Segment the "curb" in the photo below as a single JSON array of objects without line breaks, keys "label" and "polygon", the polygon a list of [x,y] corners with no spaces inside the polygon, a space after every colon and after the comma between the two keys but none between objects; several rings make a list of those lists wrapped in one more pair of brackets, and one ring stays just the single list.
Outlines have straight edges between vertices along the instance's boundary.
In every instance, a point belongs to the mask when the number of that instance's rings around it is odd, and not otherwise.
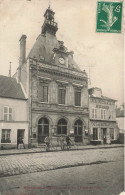
[{"label": "curb", "polygon": [[[49,153],[52,152],[65,152],[72,151],[85,150],[89,150],[100,149],[104,149],[119,148],[124,147],[124,145],[120,145],[122,146],[112,146],[104,147],[106,146],[96,148],[90,147],[92,148],[81,148],[75,149],[75,148],[68,150],[62,150],[64,151],[60,150],[54,150],[48,151]],[[6,154],[7,153],[0,154],[0,156],[16,155],[26,154],[37,153],[46,153],[46,151],[44,151],[40,150],[42,151],[38,151],[24,152],[26,151],[22,152],[12,153],[8,153]]]}]

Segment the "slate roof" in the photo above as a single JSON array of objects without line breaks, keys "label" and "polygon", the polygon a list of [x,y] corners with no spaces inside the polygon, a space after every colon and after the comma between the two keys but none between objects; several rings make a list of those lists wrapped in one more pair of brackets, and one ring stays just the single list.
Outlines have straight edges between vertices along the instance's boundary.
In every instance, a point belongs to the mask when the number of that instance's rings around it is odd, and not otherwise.
[{"label": "slate roof", "polygon": [[0,97],[9,98],[19,99],[26,100],[25,96],[23,92],[20,84],[16,82],[18,81],[14,78],[1,75],[0,76]]},{"label": "slate roof", "polygon": [[[45,35],[47,36],[40,34],[42,35],[39,35],[29,54],[27,58],[34,58],[34,57],[39,61],[41,56],[43,58],[45,62],[47,62],[51,64],[52,63],[54,63],[53,60],[54,51],[53,53],[54,48],[59,48],[59,42],[56,37],[57,36],[53,36]],[[70,69],[74,69],[80,71],[82,70],[80,68],[74,60],[72,56],[69,51],[68,60],[68,69],[70,66]]]}]

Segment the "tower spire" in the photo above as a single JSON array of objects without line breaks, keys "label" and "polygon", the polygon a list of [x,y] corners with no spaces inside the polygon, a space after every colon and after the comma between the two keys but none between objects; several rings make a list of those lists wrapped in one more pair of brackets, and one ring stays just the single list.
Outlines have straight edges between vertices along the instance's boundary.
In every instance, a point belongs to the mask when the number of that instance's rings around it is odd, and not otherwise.
[{"label": "tower spire", "polygon": [[54,20],[54,16],[55,12],[51,9],[50,8],[50,0],[49,1],[49,6],[44,15],[45,19],[42,27],[42,34],[46,34],[46,32],[51,33],[49,34],[55,35],[58,29],[58,25],[57,24]]}]

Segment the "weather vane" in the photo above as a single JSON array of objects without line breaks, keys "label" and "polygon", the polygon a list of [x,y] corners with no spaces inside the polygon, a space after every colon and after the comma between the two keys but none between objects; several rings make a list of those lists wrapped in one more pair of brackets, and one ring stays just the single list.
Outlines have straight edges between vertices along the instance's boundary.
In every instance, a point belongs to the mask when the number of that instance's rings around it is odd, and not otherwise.
[{"label": "weather vane", "polygon": [[50,9],[51,1],[51,0],[49,0],[49,7]]}]

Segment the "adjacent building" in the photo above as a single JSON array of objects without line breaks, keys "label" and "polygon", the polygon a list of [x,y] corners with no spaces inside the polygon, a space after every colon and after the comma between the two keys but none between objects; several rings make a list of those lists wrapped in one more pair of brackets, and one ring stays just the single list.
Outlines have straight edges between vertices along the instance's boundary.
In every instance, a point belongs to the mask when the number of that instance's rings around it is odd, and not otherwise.
[{"label": "adjacent building", "polygon": [[77,64],[74,60],[73,55],[73,51],[69,51],[64,44],[64,42],[57,39],[56,34],[58,30],[58,25],[54,19],[54,12],[49,7],[46,11],[44,15],[45,18],[40,35],[38,36],[34,45],[26,59],[26,35],[22,35],[20,42],[20,62],[18,67],[17,72],[14,76],[23,87],[28,98],[29,118],[30,123],[29,130],[29,135],[30,141],[32,146],[36,146],[43,143],[46,136],[53,136],[57,137],[61,135],[65,136],[71,134],[75,142],[84,143],[88,143],[88,132],[85,130],[88,129],[89,118],[88,103],[88,80],[86,72],[81,70]]},{"label": "adjacent building", "polygon": [[116,111],[116,117],[118,124],[118,128],[119,126],[120,133],[124,133],[124,119],[125,113],[124,109],[124,105],[124,104],[120,106],[122,107],[117,108]]},{"label": "adjacent building", "polygon": [[108,144],[113,142],[118,139],[119,133],[116,121],[116,108],[115,104],[116,100],[106,97],[102,95],[102,91],[100,88],[94,87],[96,88],[90,88],[89,91],[89,119],[90,117],[89,126],[89,131],[90,139],[91,143],[98,144],[102,143],[103,144],[108,143]]},{"label": "adjacent building", "polygon": [[116,108],[116,119],[118,124],[119,132],[119,141],[120,143],[124,143],[124,139],[125,125],[124,127],[125,117],[124,105],[123,103],[120,107]]},{"label": "adjacent building", "polygon": [[0,148],[2,149],[13,148],[17,148],[17,141],[18,137],[22,137],[22,139],[24,139],[25,146],[27,147],[28,143],[28,124],[27,105],[27,100],[23,92],[23,90],[20,84],[18,83],[17,82],[15,78],[12,78],[4,76],[0,76],[0,122]]}]

